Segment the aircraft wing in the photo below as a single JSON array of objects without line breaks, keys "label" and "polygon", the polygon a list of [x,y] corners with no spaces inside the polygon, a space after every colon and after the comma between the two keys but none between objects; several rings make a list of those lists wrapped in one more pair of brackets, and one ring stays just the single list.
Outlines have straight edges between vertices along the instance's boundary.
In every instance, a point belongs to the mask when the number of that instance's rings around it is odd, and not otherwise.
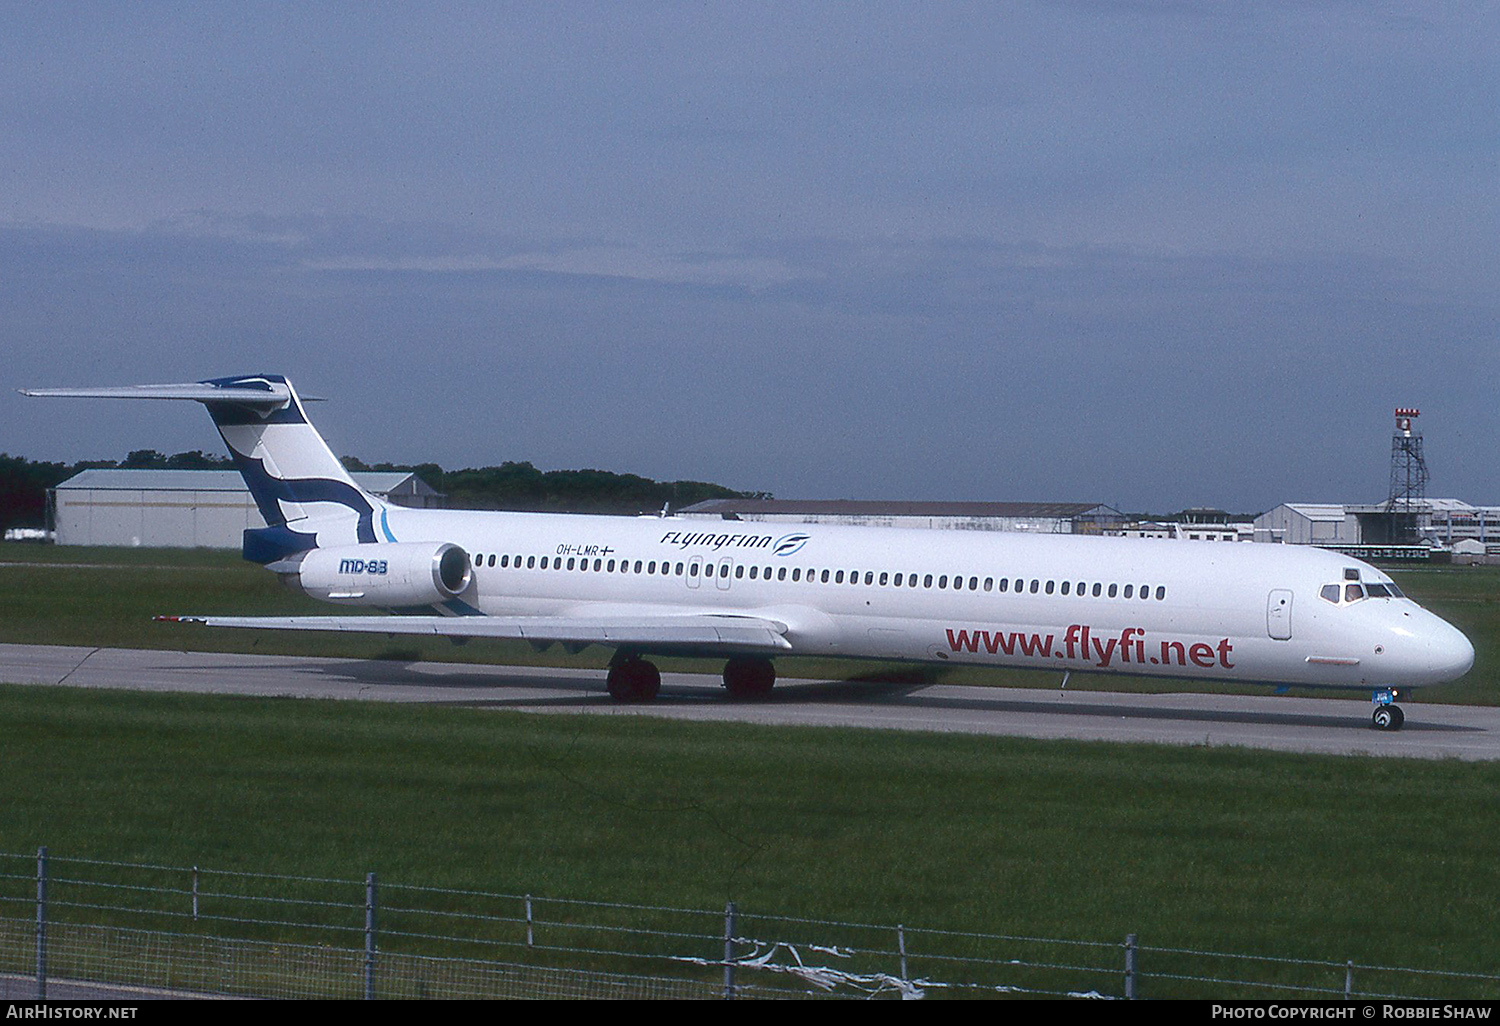
[{"label": "aircraft wing", "polygon": [[458,638],[484,638],[524,640],[542,647],[555,642],[579,649],[589,644],[650,650],[701,649],[775,653],[791,650],[786,623],[756,616],[703,614],[697,615],[589,617],[384,615],[260,617],[211,616],[165,616],[156,620],[220,627],[413,635]]}]

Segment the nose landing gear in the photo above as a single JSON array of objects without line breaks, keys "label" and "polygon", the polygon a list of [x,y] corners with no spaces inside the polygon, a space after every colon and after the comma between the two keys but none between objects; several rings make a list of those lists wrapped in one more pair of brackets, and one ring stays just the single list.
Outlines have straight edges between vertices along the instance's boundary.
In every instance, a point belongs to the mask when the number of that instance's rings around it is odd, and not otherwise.
[{"label": "nose landing gear", "polygon": [[1371,695],[1376,707],[1372,715],[1372,725],[1374,729],[1384,731],[1399,731],[1404,723],[1404,711],[1395,703],[1405,696],[1395,688],[1376,691]]}]

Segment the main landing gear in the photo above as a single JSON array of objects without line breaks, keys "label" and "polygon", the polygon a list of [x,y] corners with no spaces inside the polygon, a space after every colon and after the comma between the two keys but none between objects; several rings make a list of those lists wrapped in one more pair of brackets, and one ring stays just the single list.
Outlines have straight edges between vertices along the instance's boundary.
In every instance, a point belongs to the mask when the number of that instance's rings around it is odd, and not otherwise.
[{"label": "main landing gear", "polygon": [[735,657],[728,661],[723,672],[723,682],[731,697],[738,699],[762,699],[769,696],[777,678],[771,660],[757,657]]},{"label": "main landing gear", "polygon": [[[660,670],[652,663],[634,654],[618,654],[610,666],[607,679],[608,692],[616,702],[648,702],[656,698],[660,689],[661,679]],[[776,676],[772,661],[763,657],[732,657],[726,664],[723,674],[723,683],[730,696],[736,699],[762,699],[769,695],[775,683]]]},{"label": "main landing gear", "polygon": [[616,702],[645,702],[653,700],[660,691],[661,676],[659,669],[652,663],[636,656],[630,656],[611,664],[608,672],[607,687],[610,695]]},{"label": "main landing gear", "polygon": [[1384,731],[1399,731],[1404,723],[1404,711],[1394,703],[1406,696],[1395,688],[1378,690],[1372,694],[1372,701],[1377,705],[1371,717],[1373,729]]}]

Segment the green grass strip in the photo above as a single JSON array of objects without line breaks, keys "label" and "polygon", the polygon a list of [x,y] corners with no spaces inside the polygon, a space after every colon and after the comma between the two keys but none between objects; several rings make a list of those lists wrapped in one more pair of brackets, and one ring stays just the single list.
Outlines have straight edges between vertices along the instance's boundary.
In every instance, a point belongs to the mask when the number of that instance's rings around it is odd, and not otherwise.
[{"label": "green grass strip", "polygon": [[1500,961],[1492,914],[1500,880],[1494,833],[1500,765],[1289,755],[1216,748],[1184,748],[667,721],[641,717],[556,716],[357,703],[210,697],[7,686],[0,688],[1,851],[25,853],[45,843],[55,855],[358,879],[368,870],[400,883],[711,909],[733,898],[746,912],[1107,941],[1135,932],[1145,944],[1488,972]]}]

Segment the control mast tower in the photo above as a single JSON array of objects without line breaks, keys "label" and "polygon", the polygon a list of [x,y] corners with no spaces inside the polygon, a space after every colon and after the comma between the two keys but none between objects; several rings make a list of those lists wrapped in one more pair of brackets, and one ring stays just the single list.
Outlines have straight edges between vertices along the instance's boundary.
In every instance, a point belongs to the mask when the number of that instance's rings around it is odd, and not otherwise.
[{"label": "control mast tower", "polygon": [[1395,430],[1392,437],[1389,496],[1386,505],[1386,512],[1391,515],[1393,542],[1412,544],[1417,540],[1417,516],[1423,510],[1426,488],[1430,476],[1423,453],[1423,441],[1420,431],[1414,429],[1413,424],[1420,411],[1414,408],[1396,408],[1395,412]]}]

